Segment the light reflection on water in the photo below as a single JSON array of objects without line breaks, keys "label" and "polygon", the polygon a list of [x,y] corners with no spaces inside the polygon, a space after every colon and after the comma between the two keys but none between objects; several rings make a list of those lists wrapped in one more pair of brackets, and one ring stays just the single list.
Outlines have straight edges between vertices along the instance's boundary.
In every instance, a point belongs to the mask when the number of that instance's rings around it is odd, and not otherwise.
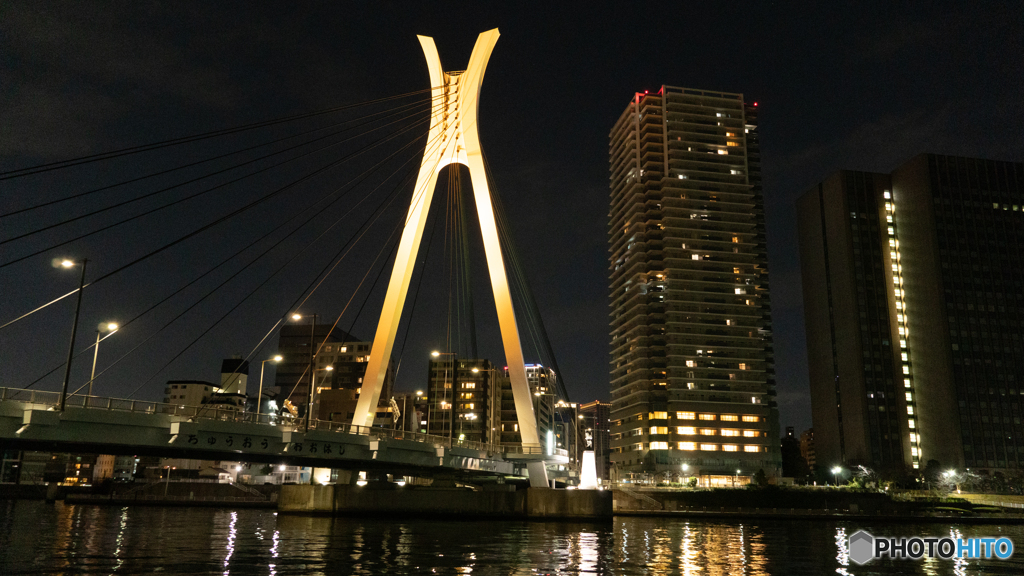
[{"label": "light reflection on water", "polygon": [[876,535],[1008,536],[1018,544],[1024,541],[1024,526],[860,525],[848,523],[796,521],[756,521],[728,522],[659,518],[617,518],[610,523],[468,522],[380,519],[341,519],[279,515],[272,511],[173,508],[52,505],[30,501],[0,502],[0,574],[216,573],[221,574],[486,574],[518,575],[555,574],[625,574],[734,576],[848,574],[1018,574],[1024,572],[1024,560],[995,561],[875,561],[863,567],[848,562],[847,535],[863,528]]}]

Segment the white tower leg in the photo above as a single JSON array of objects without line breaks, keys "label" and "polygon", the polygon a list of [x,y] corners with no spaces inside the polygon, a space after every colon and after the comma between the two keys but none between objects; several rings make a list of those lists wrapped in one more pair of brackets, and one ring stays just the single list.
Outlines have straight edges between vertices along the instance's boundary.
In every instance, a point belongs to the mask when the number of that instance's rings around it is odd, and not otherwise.
[{"label": "white tower leg", "polygon": [[[458,163],[468,167],[479,219],[488,269],[515,402],[520,434],[524,446],[540,448],[540,444],[516,321],[496,226],[477,128],[478,104],[482,80],[491,52],[499,36],[498,29],[479,34],[466,70],[462,72],[444,72],[432,37],[418,36],[425,55],[432,85],[433,107],[426,148],[417,179],[411,204],[401,239],[353,420],[354,425],[371,426],[396,336],[434,190],[440,170],[449,164]],[[531,485],[547,486],[547,481],[543,467],[531,466]]]}]

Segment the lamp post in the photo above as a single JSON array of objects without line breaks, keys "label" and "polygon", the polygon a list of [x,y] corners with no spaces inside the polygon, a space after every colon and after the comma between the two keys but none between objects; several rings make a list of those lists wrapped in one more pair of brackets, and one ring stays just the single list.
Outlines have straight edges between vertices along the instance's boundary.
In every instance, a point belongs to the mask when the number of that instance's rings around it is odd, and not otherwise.
[{"label": "lamp post", "polygon": [[840,466],[836,466],[831,469],[831,471],[834,476],[834,483],[837,488],[838,486],[838,475],[842,472],[842,468]]},{"label": "lamp post", "polygon": [[315,381],[314,370],[314,355],[315,327],[318,314],[304,315],[296,313],[291,316],[293,320],[298,321],[304,318],[308,317],[312,318],[310,337],[309,362],[308,368],[309,376],[309,381],[305,420],[305,431],[308,432],[310,423],[312,405],[313,389]]},{"label": "lamp post", "polygon": [[[457,378],[457,355],[453,352],[444,352],[435,351],[431,352],[431,357],[438,358],[441,356],[452,356],[452,366],[453,374],[451,387],[452,393],[451,401],[449,404],[449,433],[450,445],[453,440],[455,412],[455,393]],[[448,369],[446,364],[445,369],[445,376],[443,384],[447,383],[447,377]]]},{"label": "lamp post", "polygon": [[[95,374],[98,356],[99,343],[111,335],[118,330],[119,326],[113,322],[101,323],[96,330],[96,341],[94,347],[94,355],[90,379],[88,385],[88,392],[86,400],[86,405],[88,402],[88,397],[93,396],[93,383],[95,378]],[[107,332],[107,336],[101,337],[101,332]]]},{"label": "lamp post", "polygon": [[257,422],[261,409],[261,401],[263,384],[264,370],[265,364],[268,362],[272,362],[277,363],[282,361],[283,357],[280,355],[276,355],[270,359],[261,361],[260,380],[259,388],[256,407],[257,417]]},{"label": "lamp post", "polygon": [[72,329],[67,360],[65,367],[65,372],[59,404],[59,410],[63,411],[66,404],[67,393],[72,363],[75,342],[82,298],[87,263],[87,259],[83,259],[78,262],[67,259],[63,259],[59,264],[62,268],[70,268],[80,264],[82,268]]}]

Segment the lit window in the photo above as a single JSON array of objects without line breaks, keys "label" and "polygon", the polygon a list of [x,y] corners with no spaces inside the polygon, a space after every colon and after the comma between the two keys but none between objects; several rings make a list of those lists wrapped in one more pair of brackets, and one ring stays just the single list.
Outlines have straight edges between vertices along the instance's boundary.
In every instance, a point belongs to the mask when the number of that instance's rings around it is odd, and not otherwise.
[{"label": "lit window", "polygon": [[904,380],[905,388],[910,388],[911,386],[911,381],[910,379],[906,379]]},{"label": "lit window", "polygon": [[888,235],[893,236],[895,235],[894,229],[892,226],[888,226],[890,227],[887,227]]},{"label": "lit window", "polygon": [[731,429],[721,429],[721,435],[724,436],[733,437],[737,437],[741,434],[739,430]]},{"label": "lit window", "polygon": [[347,347],[345,346],[343,346],[339,348],[339,351],[342,353],[346,353],[347,351]]},{"label": "lit window", "polygon": [[913,393],[907,392],[905,394],[906,400],[907,402],[911,402],[913,401],[912,394]]},{"label": "lit window", "polygon": [[722,450],[728,452],[734,452],[738,451],[738,446],[736,445],[731,445],[725,444],[727,445],[722,445]]},{"label": "lit window", "polygon": [[688,176],[686,175],[680,174],[679,176],[678,174],[678,179],[688,179]]},{"label": "lit window", "polygon": [[471,409],[471,410],[475,408],[474,403],[466,403],[465,405],[465,409]]},{"label": "lit window", "polygon": [[722,414],[724,415],[720,415],[720,420],[725,421],[738,421],[739,419],[737,415],[733,414]]},{"label": "lit window", "polygon": [[743,436],[746,437],[759,437],[761,433],[759,432],[761,431],[751,430],[744,430],[743,432]]},{"label": "lit window", "polygon": [[736,288],[735,290],[735,294],[739,295],[742,294],[746,294],[746,290],[742,288]]},{"label": "lit window", "polygon": [[911,429],[915,429],[916,425],[915,420],[913,419],[909,419],[908,422],[908,427]]},{"label": "lit window", "polygon": [[918,456],[919,454],[919,449],[915,446],[911,448],[912,457],[913,456]]},{"label": "lit window", "polygon": [[736,135],[735,133],[731,132],[727,132],[725,133],[726,137],[735,137]]},{"label": "lit window", "polygon": [[745,415],[741,418],[743,422],[760,422],[760,417],[755,415]]},{"label": "lit window", "polygon": [[693,420],[697,418],[694,412],[677,412],[677,419],[682,420]]},{"label": "lit window", "polygon": [[890,199],[891,197],[890,192],[888,191],[884,191],[883,193],[883,197],[886,199]]},{"label": "lit window", "polygon": [[711,414],[703,413],[699,415],[699,419],[702,420],[708,421],[712,421],[716,419],[716,414]]},{"label": "lit window", "polygon": [[651,442],[649,447],[653,450],[668,450],[668,442],[658,441],[660,442]]},{"label": "lit window", "polygon": [[747,452],[753,453],[760,452],[760,446],[754,445],[745,445],[744,447],[744,451]]},{"label": "lit window", "polygon": [[686,362],[686,366],[689,367],[694,367],[696,366],[696,362],[693,360],[687,360]]},{"label": "lit window", "polygon": [[718,447],[716,444],[701,444],[700,446],[700,450],[705,451],[717,451]]},{"label": "lit window", "polygon": [[722,149],[719,149],[718,152],[719,155],[726,155],[727,153],[727,151]]},{"label": "lit window", "polygon": [[910,370],[909,366],[905,365],[903,367],[903,374],[908,375],[909,375],[910,371]]},{"label": "lit window", "polygon": [[696,428],[687,426],[688,427],[677,427],[677,433],[681,435],[696,435]]},{"label": "lit window", "polygon": [[906,362],[909,361],[908,358],[908,353],[904,352],[901,354],[902,360],[902,361]]},{"label": "lit window", "polygon": [[716,435],[717,431],[716,429],[701,429],[700,431],[701,435],[706,435],[711,436]]},{"label": "lit window", "polygon": [[914,415],[913,406],[908,406],[907,409],[907,414],[910,415]]},{"label": "lit window", "polygon": [[679,449],[684,450],[696,450],[696,444],[693,442],[679,442],[678,445]]},{"label": "lit window", "polygon": [[[726,146],[732,147],[736,147],[741,146],[739,142],[732,141],[728,141]],[[724,154],[726,152],[722,151],[719,151],[720,154]]]},{"label": "lit window", "polygon": [[668,434],[668,428],[664,427],[652,426],[650,429],[650,434],[654,435],[661,434]]},{"label": "lit window", "polygon": [[747,370],[747,366],[746,363],[739,363],[737,367],[741,370]]},{"label": "lit window", "polygon": [[668,415],[667,411],[658,411],[654,412],[649,412],[649,419],[667,419]]},{"label": "lit window", "polygon": [[697,254],[692,254],[691,256],[692,260],[700,260],[700,256]]}]

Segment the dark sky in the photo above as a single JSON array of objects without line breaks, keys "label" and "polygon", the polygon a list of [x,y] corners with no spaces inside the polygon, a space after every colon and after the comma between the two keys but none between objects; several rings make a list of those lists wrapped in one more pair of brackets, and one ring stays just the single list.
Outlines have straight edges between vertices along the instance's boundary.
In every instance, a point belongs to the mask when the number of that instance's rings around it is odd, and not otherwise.
[{"label": "dark sky", "polygon": [[[369,10],[342,3],[61,2],[8,0],[0,10],[0,172],[427,88],[429,81],[416,34],[434,36],[446,70],[464,69],[478,32],[497,27],[502,33],[485,74],[480,110],[481,140],[570,392],[577,401],[608,397],[606,243],[608,131],[635,92],[667,85],[742,93],[759,104],[781,425],[811,426],[794,208],[794,199],[829,173],[842,168],[887,171],[922,151],[1024,161],[1024,16],[1020,3],[820,3],[732,2],[596,3],[509,3],[501,10],[445,3],[377,2]],[[249,353],[356,225],[343,224],[167,367],[161,367],[268,275],[271,265],[254,267],[155,338],[144,340],[191,302],[185,294],[102,344],[99,369],[146,341],[97,381],[97,395],[123,396],[145,383],[137,398],[159,399],[165,379],[215,379],[221,357]],[[73,274],[50,267],[53,256],[90,257],[90,278],[104,274],[252,199],[252,189],[231,188],[0,269],[0,324],[74,288]],[[196,237],[85,292],[79,348],[89,345],[99,320],[135,315],[290,212],[288,204],[333,183],[322,181]],[[287,134],[285,128],[0,182],[0,214]],[[0,384],[22,387],[63,361],[74,303],[68,299],[0,332]],[[400,387],[416,387],[425,373],[427,352],[438,347],[443,277],[427,275],[406,353]],[[0,240],[158,188],[156,180],[0,220]],[[341,268],[304,309],[335,317],[389,232],[371,232],[354,265]],[[0,264],[116,219],[111,212],[0,247]],[[501,361],[492,306],[485,294],[476,302],[482,353]],[[369,340],[380,297],[371,297],[354,331]],[[78,357],[73,382],[86,381],[91,353]],[[267,187],[300,171],[295,167],[259,182]],[[35,386],[52,391],[60,386],[59,371]],[[268,259],[276,266],[291,256],[276,253]]]}]

